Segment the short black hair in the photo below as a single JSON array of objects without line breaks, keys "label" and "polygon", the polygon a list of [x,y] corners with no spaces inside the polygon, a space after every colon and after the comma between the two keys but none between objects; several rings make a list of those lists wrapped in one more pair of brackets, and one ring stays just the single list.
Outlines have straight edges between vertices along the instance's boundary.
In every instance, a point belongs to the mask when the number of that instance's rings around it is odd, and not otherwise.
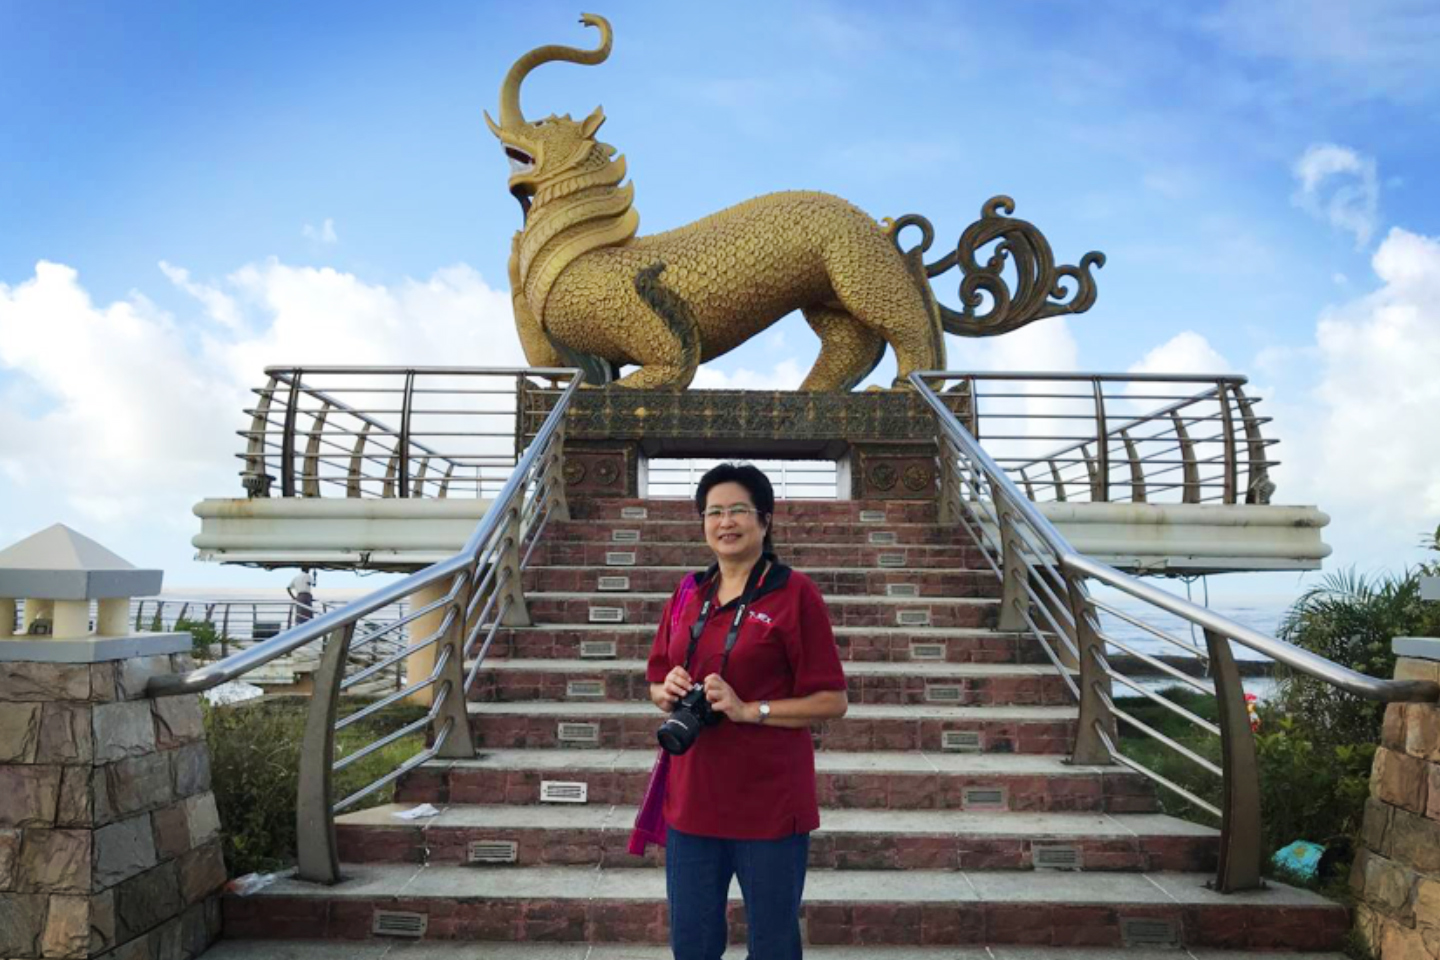
[{"label": "short black hair", "polygon": [[695,500],[697,512],[703,515],[710,490],[717,485],[731,482],[739,484],[746,489],[766,529],[763,548],[767,551],[773,550],[772,534],[775,498],[772,484],[764,472],[750,463],[726,463],[716,465],[704,474],[697,485]]}]

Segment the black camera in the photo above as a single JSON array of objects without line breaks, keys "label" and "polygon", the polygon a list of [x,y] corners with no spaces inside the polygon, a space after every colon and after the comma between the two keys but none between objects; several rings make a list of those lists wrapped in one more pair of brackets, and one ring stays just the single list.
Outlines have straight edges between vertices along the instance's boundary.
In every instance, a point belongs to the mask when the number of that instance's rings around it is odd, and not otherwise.
[{"label": "black camera", "polygon": [[670,715],[657,731],[657,738],[662,748],[672,755],[681,755],[690,749],[702,727],[717,725],[725,716],[714,710],[706,698],[702,684],[696,683],[687,694],[678,700]]}]

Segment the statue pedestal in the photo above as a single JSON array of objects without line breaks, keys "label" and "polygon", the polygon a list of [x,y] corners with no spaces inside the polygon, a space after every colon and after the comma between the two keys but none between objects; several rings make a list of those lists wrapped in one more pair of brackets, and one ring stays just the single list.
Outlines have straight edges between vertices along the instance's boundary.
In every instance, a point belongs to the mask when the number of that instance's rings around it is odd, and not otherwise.
[{"label": "statue pedestal", "polygon": [[[829,460],[841,465],[841,499],[928,500],[939,494],[934,417],[928,407],[911,391],[877,391],[858,393],[804,393],[789,391],[640,391],[608,386],[579,390],[567,415],[565,442],[567,492],[575,496],[633,498],[643,495],[641,464],[653,458]],[[557,391],[533,388],[521,392],[521,429],[526,440],[535,433],[553,405]],[[952,407],[961,418],[969,417],[969,396],[955,394]]]}]

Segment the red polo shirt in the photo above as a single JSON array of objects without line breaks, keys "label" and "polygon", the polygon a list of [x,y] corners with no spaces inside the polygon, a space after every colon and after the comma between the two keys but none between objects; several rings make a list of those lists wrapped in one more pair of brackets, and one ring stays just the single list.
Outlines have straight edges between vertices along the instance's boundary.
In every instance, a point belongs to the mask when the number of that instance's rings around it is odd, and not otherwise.
[{"label": "red polo shirt", "polygon": [[[684,833],[733,839],[774,839],[812,831],[819,826],[813,744],[810,730],[726,721],[701,730],[693,747],[685,754],[671,758],[664,810],[667,822]],[[798,698],[823,690],[846,690],[846,684],[827,609],[819,591],[809,578],[775,562],[768,573],[748,611],[723,675],[740,699],[749,702]],[[647,664],[647,680],[661,683],[674,666],[683,666],[690,638],[690,626],[697,618],[709,586],[708,579],[695,585],[678,618],[671,616],[678,591],[667,604]],[[726,636],[733,621],[737,600],[711,613],[689,671],[697,683],[719,668]],[[693,574],[698,582],[707,575]]]}]

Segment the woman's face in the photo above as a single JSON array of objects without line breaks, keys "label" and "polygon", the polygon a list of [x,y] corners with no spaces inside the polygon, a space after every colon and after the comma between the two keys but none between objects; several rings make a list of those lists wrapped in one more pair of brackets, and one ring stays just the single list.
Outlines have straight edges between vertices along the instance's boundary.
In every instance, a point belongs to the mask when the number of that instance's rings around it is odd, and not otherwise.
[{"label": "woman's face", "polygon": [[[708,491],[705,509],[720,508],[723,512],[718,516],[705,516],[703,523],[707,543],[717,557],[723,560],[758,559],[762,553],[766,528],[759,515],[746,488],[739,483],[727,482],[716,485]],[[732,507],[749,507],[748,513],[730,513]]]}]

